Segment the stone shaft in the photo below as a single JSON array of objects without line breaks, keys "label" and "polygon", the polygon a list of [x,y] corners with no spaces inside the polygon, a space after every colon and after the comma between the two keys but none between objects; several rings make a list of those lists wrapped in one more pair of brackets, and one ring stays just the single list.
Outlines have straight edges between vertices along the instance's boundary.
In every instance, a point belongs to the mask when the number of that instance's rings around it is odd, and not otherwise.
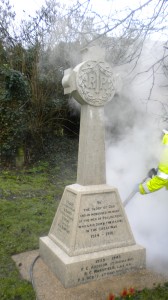
[{"label": "stone shaft", "polygon": [[104,126],[104,107],[99,107],[91,106],[87,105],[82,105],[81,110],[80,133],[79,143],[78,160],[77,183],[81,185],[95,185],[102,184],[106,183],[105,157]]}]

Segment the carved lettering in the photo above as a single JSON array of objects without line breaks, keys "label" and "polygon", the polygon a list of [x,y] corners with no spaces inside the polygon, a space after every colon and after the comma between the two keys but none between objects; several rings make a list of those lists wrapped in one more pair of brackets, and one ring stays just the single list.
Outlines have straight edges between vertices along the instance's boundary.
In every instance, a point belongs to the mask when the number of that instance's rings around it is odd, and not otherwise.
[{"label": "carved lettering", "polygon": [[106,90],[104,89],[108,88],[108,78],[102,75],[100,77],[100,90]]},{"label": "carved lettering", "polygon": [[[65,197],[64,202],[63,200],[61,204],[60,202],[60,207],[58,219],[56,224],[57,228],[57,236],[60,240],[67,241],[67,244],[69,240],[69,236],[72,229],[73,219],[74,221],[75,208],[74,199],[74,195],[70,193],[68,193],[68,197]],[[55,226],[54,224],[50,232],[54,231]]]},{"label": "carved lettering", "polygon": [[105,277],[114,275],[118,275],[124,272],[124,273],[129,272],[135,270],[136,263],[137,263],[135,259],[131,255],[118,254],[120,255],[114,255],[110,257],[97,259],[89,265],[84,266],[80,268],[79,276],[77,281],[80,283],[85,282],[92,280],[99,279]]},{"label": "carved lettering", "polygon": [[[102,205],[102,201],[97,200],[96,202],[96,206],[93,206],[89,208],[84,208],[83,211],[89,211],[89,213],[85,213],[81,212],[79,219],[78,228],[84,230],[85,230],[86,233],[90,234],[90,238],[92,239],[104,236],[108,237],[109,236],[113,235],[118,228],[118,224],[123,222],[123,218],[118,208],[115,208],[115,205]],[[100,233],[93,234],[93,232],[98,232]]]},{"label": "carved lettering", "polygon": [[88,76],[88,80],[87,85],[88,83],[88,89],[95,89],[96,87],[96,77],[94,73],[89,73]]},{"label": "carved lettering", "polygon": [[109,65],[105,62],[87,61],[81,66],[78,72],[76,80],[77,84],[77,89],[81,97],[89,104],[95,106],[100,106],[104,105],[109,101],[111,101],[115,93],[113,73]]}]

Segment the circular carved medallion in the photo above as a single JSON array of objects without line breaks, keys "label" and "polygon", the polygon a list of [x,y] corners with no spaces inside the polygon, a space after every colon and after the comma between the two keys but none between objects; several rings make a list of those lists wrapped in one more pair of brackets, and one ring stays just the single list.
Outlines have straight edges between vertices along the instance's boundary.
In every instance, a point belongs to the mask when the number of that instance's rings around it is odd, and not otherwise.
[{"label": "circular carved medallion", "polygon": [[76,79],[77,89],[78,92],[84,101],[89,104],[95,106],[102,106],[104,105],[112,99],[115,93],[114,80],[113,73],[111,68],[106,62],[96,61],[85,61],[80,67],[77,73]]}]

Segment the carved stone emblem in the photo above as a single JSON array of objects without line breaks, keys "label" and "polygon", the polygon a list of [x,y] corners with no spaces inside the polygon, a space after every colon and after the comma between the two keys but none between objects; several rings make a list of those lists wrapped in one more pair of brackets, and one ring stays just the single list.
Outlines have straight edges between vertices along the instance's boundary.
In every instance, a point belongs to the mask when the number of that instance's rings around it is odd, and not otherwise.
[{"label": "carved stone emblem", "polygon": [[113,73],[111,68],[106,62],[98,61],[85,61],[80,67],[77,73],[76,81],[77,87],[78,92],[80,95],[84,100],[86,102],[91,105],[96,106],[102,106],[104,105],[112,99],[115,93],[114,80]]}]

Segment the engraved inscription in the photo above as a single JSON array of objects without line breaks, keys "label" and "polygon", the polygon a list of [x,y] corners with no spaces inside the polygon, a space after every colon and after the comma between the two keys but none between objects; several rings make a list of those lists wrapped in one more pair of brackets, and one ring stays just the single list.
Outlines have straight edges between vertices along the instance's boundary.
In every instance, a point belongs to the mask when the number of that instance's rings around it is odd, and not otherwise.
[{"label": "engraved inscription", "polygon": [[101,106],[112,99],[115,93],[114,82],[113,74],[110,66],[106,63],[105,62],[87,61],[81,66],[77,74],[76,83],[77,81],[77,89],[80,95],[88,104],[96,106]]},{"label": "engraved inscription", "polygon": [[70,225],[73,221],[74,217],[74,210],[75,212],[74,204],[75,203],[68,199],[66,199],[64,203],[63,202],[60,208],[60,211],[61,217],[58,223],[58,227],[57,230],[65,232],[68,234],[70,233]]},{"label": "engraved inscription", "polygon": [[67,245],[68,248],[70,245],[70,238],[73,226],[75,211],[75,194],[72,193],[68,191],[67,190],[64,194],[60,204],[56,220],[55,221],[52,225],[49,235],[53,238],[53,234],[58,239]]},{"label": "engraved inscription", "polygon": [[78,227],[84,229],[85,229],[86,232],[90,233],[90,238],[94,238],[103,235],[101,236],[106,235],[106,236],[115,234],[116,229],[118,228],[118,224],[124,223],[123,222],[123,217],[118,208],[114,204],[102,205],[101,201],[97,201],[96,206],[94,207],[88,208],[84,208],[81,214],[80,213],[80,218]]},{"label": "engraved inscription", "polygon": [[130,255],[117,254],[110,257],[96,259],[95,261],[88,265],[83,265],[80,269],[80,271],[78,277],[78,283],[83,283],[91,280],[95,280],[115,275],[118,275],[124,272],[124,273],[129,272],[135,270],[135,269],[137,262],[135,258],[130,254]]},{"label": "engraved inscription", "polygon": [[76,249],[80,249],[89,247],[90,248],[97,246],[99,250],[104,247],[104,245],[112,244],[114,248],[117,247],[132,243],[134,242],[130,233],[121,208],[115,198],[115,194],[111,193],[104,193],[103,195],[101,194],[83,195],[82,198],[78,222],[77,234],[76,239]]}]

